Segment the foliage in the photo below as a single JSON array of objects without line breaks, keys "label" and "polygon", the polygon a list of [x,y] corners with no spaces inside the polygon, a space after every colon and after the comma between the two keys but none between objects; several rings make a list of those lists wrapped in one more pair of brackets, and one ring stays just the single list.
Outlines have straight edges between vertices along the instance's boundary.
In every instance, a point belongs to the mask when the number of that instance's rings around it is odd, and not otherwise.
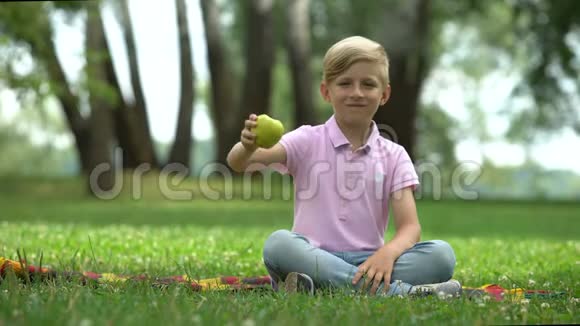
[{"label": "foliage", "polygon": [[570,127],[580,133],[580,117],[577,108],[580,104],[580,99],[577,95],[580,84],[577,77],[580,73],[580,22],[580,3],[574,0],[552,1],[515,0],[511,1],[506,0],[477,5],[464,14],[456,17],[434,14],[441,19],[446,17],[439,29],[442,33],[451,24],[456,24],[460,32],[450,43],[438,45],[440,51],[448,51],[461,40],[471,40],[467,51],[460,51],[454,61],[468,74],[478,79],[494,70],[500,70],[508,77],[516,76],[517,80],[511,99],[503,109],[503,113],[512,123],[506,135],[508,139],[526,143],[533,143],[535,135],[539,132],[554,132]]},{"label": "foliage", "polygon": [[534,198],[538,200],[551,200],[555,199],[576,200],[580,200],[580,177],[570,171],[546,170],[537,163],[529,159],[520,166],[515,166],[499,167],[488,161],[484,161],[481,167],[482,171],[481,177],[479,178],[476,186],[482,198]]},{"label": "foliage", "polygon": [[578,77],[580,73],[580,3],[574,0],[560,1],[541,1],[519,0],[515,2],[514,17],[516,32],[523,46],[530,57],[525,67],[524,84],[520,85],[519,92],[531,91],[537,109],[530,108],[519,115],[523,121],[530,120],[534,125],[543,129],[559,129],[563,126],[573,127],[580,135],[580,115],[577,109],[580,103],[580,99],[577,95],[580,88]]},{"label": "foliage", "polygon": [[273,83],[272,104],[271,115],[281,121],[285,127],[287,131],[294,126],[293,105],[288,99],[292,97],[292,92],[291,75],[287,64],[285,52],[278,50],[277,55],[278,60],[274,63],[272,79]]},{"label": "foliage", "polygon": [[[81,94],[91,91],[106,99],[111,104],[118,103],[113,86],[101,81],[87,79],[87,75],[91,75],[87,67],[82,71],[78,84],[63,85],[51,83],[47,72],[49,61],[49,53],[55,49],[54,40],[46,41],[46,37],[53,37],[53,32],[55,16],[61,14],[70,24],[75,19],[84,15],[85,5],[81,2],[74,2],[20,3],[12,3],[7,5],[7,10],[3,10],[0,14],[0,31],[4,31],[8,35],[7,46],[1,51],[0,64],[0,69],[3,73],[3,77],[0,81],[4,82],[6,86],[19,92],[35,92],[39,99],[62,93],[63,89],[69,87]],[[107,53],[100,51],[86,53],[87,60],[102,61],[106,59]],[[23,20],[30,21],[30,24],[22,24]],[[24,67],[29,66],[29,69],[21,69]]]},{"label": "foliage", "polygon": [[0,175],[67,175],[65,168],[67,168],[71,171],[79,170],[75,165],[75,153],[71,148],[65,149],[59,148],[54,146],[49,143],[41,144],[32,144],[29,134],[14,126],[0,123],[0,151],[4,158],[0,163]]},{"label": "foliage", "polygon": [[[518,83],[513,99],[503,110],[511,124],[507,136],[510,140],[531,143],[541,130],[556,131],[570,127],[580,130],[578,78],[580,71],[580,26],[580,2],[572,0],[509,0],[489,2],[471,0],[458,2],[431,1],[430,66],[461,70],[478,88],[478,83],[492,71],[502,71],[506,78],[516,78]],[[83,17],[84,6],[83,2],[6,3],[0,12],[0,83],[19,92],[22,99],[35,92],[36,107],[41,108],[40,103],[67,85],[50,85],[43,65],[55,15],[63,15],[70,20]],[[321,72],[321,59],[329,45],[345,35],[360,34],[382,41],[385,31],[381,27],[386,13],[401,6],[404,2],[392,0],[367,1],[345,0],[322,0],[310,2],[313,76],[316,94]],[[274,73],[273,110],[288,126],[292,125],[289,73],[285,71],[283,2],[276,1],[275,24],[277,48]],[[246,19],[243,9],[245,2],[223,0],[218,2],[222,15],[222,26],[235,73],[232,77],[237,80],[243,74]],[[475,132],[481,141],[488,139],[484,108],[477,106],[477,99],[473,98],[466,105],[470,111],[471,119],[470,131]],[[89,88],[103,94],[112,102],[118,100],[109,85],[87,80],[82,76],[78,85],[70,85],[74,93],[85,96]],[[418,124],[422,125],[427,121],[433,122],[435,111],[430,111],[430,103],[424,103],[424,109],[419,111]],[[321,122],[332,113],[331,108],[315,95],[317,112]],[[442,136],[437,142],[448,147],[458,138]],[[431,145],[421,146],[420,151],[440,146]],[[420,152],[421,157],[429,156],[427,152]],[[87,56],[102,56],[90,52]],[[419,134],[418,139],[428,139]],[[108,3],[115,8],[115,2]],[[23,70],[17,67],[28,66]]]},{"label": "foliage", "polygon": [[330,45],[347,36],[354,35],[360,35],[375,39],[380,41],[381,29],[376,27],[380,25],[385,9],[398,4],[392,0],[381,0],[368,2],[364,2],[353,0],[324,0],[322,1],[312,1],[311,8],[312,49],[314,54],[322,57]]},{"label": "foliage", "polygon": [[23,92],[19,94],[21,107],[14,117],[6,121],[0,121],[0,151],[5,159],[0,162],[0,175],[16,174],[21,175],[70,175],[78,170],[74,149],[70,146],[63,148],[62,144],[68,142],[67,128],[57,109],[57,105],[52,96],[41,99],[34,92]]},{"label": "foliage", "polygon": [[444,169],[450,169],[456,164],[456,160],[454,151],[455,147],[455,139],[459,138],[457,123],[453,118],[445,113],[441,108],[434,106],[428,106],[423,109],[421,114],[418,118],[417,124],[418,152],[422,154],[417,157],[419,161],[429,161]]}]

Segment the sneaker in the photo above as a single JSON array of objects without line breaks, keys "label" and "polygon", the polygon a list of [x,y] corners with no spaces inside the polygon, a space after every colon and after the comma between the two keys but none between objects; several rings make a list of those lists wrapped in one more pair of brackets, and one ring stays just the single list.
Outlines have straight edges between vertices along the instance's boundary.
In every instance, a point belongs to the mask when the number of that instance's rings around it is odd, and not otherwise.
[{"label": "sneaker", "polygon": [[462,291],[462,285],[456,280],[452,279],[442,283],[429,284],[417,285],[412,287],[409,292],[409,295],[420,296],[426,296],[436,294],[440,298],[446,298],[457,297],[461,295]]},{"label": "sneaker", "polygon": [[313,281],[310,276],[306,275],[306,274],[294,272],[290,272],[287,276],[284,283],[284,288],[286,293],[306,293],[309,295],[314,295],[314,285]]}]

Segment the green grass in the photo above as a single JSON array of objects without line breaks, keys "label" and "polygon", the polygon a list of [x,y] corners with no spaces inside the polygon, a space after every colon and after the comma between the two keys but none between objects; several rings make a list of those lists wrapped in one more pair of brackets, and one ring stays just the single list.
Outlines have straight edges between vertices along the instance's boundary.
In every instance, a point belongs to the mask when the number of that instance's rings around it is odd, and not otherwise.
[{"label": "green grass", "polygon": [[[478,286],[487,283],[497,283],[505,287],[520,286],[567,291],[565,298],[545,300],[532,299],[529,303],[457,300],[380,298],[339,294],[323,294],[312,297],[265,292],[192,292],[181,285],[164,290],[141,284],[104,285],[92,287],[63,282],[27,285],[7,280],[0,284],[0,324],[28,324],[37,323],[89,325],[137,323],[196,324],[365,324],[392,323],[474,324],[579,323],[577,315],[580,260],[580,205],[576,203],[453,201],[422,201],[417,202],[425,239],[442,238],[451,243],[457,255],[456,278],[466,285]],[[125,194],[115,201],[103,201],[85,198],[82,184],[74,180],[8,179],[0,179],[0,256],[15,258],[17,248],[25,249],[29,262],[38,263],[42,251],[44,263],[61,270],[86,270],[121,273],[148,273],[154,275],[188,274],[200,278],[222,275],[266,275],[261,260],[261,247],[266,237],[275,229],[291,227],[292,202],[277,199],[244,201],[238,198],[227,201],[192,200],[170,201],[154,193],[151,184],[145,186],[145,199],[134,201]]]}]

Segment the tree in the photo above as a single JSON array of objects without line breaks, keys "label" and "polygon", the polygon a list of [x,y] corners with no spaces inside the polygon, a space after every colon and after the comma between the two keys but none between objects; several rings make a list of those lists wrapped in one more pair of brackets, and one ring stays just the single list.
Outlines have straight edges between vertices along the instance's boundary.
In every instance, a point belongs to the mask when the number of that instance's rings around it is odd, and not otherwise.
[{"label": "tree", "polygon": [[294,101],[294,120],[296,126],[308,124],[313,125],[317,123],[317,121],[313,98],[313,76],[310,59],[311,56],[309,10],[310,0],[288,0],[284,9],[286,26],[285,27],[285,38],[292,79]]},{"label": "tree", "polygon": [[435,35],[442,35],[442,28],[452,25],[457,32],[454,40],[437,42],[434,53],[436,59],[439,53],[447,51],[457,44],[468,42],[471,51],[457,55],[451,64],[476,81],[481,80],[492,71],[500,70],[508,78],[516,80],[516,86],[502,112],[510,122],[510,127],[505,135],[508,140],[517,141],[527,147],[532,145],[539,134],[549,134],[567,128],[571,128],[579,132],[580,116],[576,108],[580,105],[578,76],[580,69],[575,63],[580,57],[578,46],[580,38],[580,4],[576,1],[544,1],[519,0],[515,1],[499,1],[491,3],[475,2],[454,8],[444,2],[435,2],[433,17]]},{"label": "tree", "polygon": [[[401,1],[383,0],[368,2],[349,0],[291,0],[281,5],[285,24],[283,32],[273,37],[272,0],[222,1],[219,8],[213,0],[201,0],[211,78],[211,110],[217,138],[218,161],[224,162],[228,151],[237,140],[242,122],[249,112],[269,113],[272,68],[277,37],[283,38],[293,81],[295,119],[297,124],[312,123],[316,118],[312,103],[313,80],[318,80],[321,74],[319,62],[329,45],[344,37],[357,34],[377,40],[385,46],[390,57],[393,94],[387,105],[379,110],[375,118],[385,136],[394,138],[416,158],[416,122],[421,116],[419,99],[424,81],[443,53],[449,51],[453,44],[444,46],[439,38],[443,29],[451,22],[463,29],[476,29],[478,37],[494,51],[469,53],[469,61],[461,65],[467,74],[484,75],[498,59],[491,56],[507,57],[523,76],[515,97],[524,96],[534,99],[527,106],[510,113],[513,120],[511,137],[528,140],[534,128],[552,130],[568,126],[580,130],[580,119],[578,111],[578,56],[580,10],[578,1],[519,0],[488,3],[473,0],[455,3],[420,0]],[[0,28],[15,41],[28,46],[39,66],[39,72],[46,75],[59,99],[75,140],[83,167],[88,165],[89,120],[79,113],[79,97],[67,83],[52,44],[52,33],[48,13],[56,7],[84,7],[77,2],[54,2],[50,4],[6,4],[0,14]],[[111,64],[104,60],[109,96],[120,100],[115,106],[115,136],[119,144],[127,153],[129,166],[150,160],[152,156],[136,149],[150,147],[138,141],[150,139],[146,116],[146,105],[140,84],[127,6],[123,22],[131,69],[131,77],[136,100],[134,104],[123,101]],[[180,118],[174,149],[189,147],[176,142],[190,132],[185,124],[193,112],[181,105],[185,119]],[[193,87],[187,86],[190,78],[182,72],[182,102],[187,103],[194,96]],[[185,46],[181,46],[182,68],[187,66]],[[225,10],[230,10],[231,23],[220,20]],[[20,23],[25,19],[31,23],[24,26]],[[171,153],[185,153],[181,149]]]},{"label": "tree", "polygon": [[[76,94],[74,94],[67,82],[64,71],[58,59],[53,42],[45,42],[53,39],[53,32],[46,6],[41,3],[8,3],[3,5],[3,9],[0,13],[0,30],[17,46],[26,46],[37,63],[36,70],[31,73],[45,75],[51,90],[55,95],[60,103],[69,128],[74,138],[80,164],[83,172],[88,172],[90,163],[89,144],[89,133],[88,122],[81,114],[78,108],[79,100]],[[28,85],[19,83],[19,78],[14,72],[8,71],[7,75],[10,81],[8,86],[17,88]],[[22,25],[21,21],[29,21],[27,25]]]},{"label": "tree", "polygon": [[[71,170],[71,161],[74,165],[75,155],[74,146],[69,148],[63,148],[55,141],[64,135],[69,133],[66,124],[60,113],[60,109],[54,97],[44,97],[38,96],[32,91],[21,91],[18,96],[21,108],[10,120],[0,119],[0,152],[4,158],[0,163],[0,175],[8,176],[31,175],[62,175]],[[33,129],[42,130],[42,139],[39,144],[38,134],[34,137],[27,131]],[[0,106],[0,113],[5,108]]]},{"label": "tree", "polygon": [[[112,154],[114,146],[113,119],[113,112],[116,101],[106,94],[107,72],[108,51],[103,51],[107,46],[98,2],[94,2],[87,5],[86,42],[87,62],[86,69],[89,85],[89,102],[92,109],[89,122],[89,171],[95,171],[100,165],[104,165],[105,172],[97,176],[96,184],[100,190],[105,191],[113,190],[115,183],[115,174]],[[94,190],[96,185],[90,184],[90,188]]]},{"label": "tree", "polygon": [[208,59],[211,83],[211,109],[214,127],[216,131],[218,160],[220,162],[225,162],[225,153],[229,150],[228,146],[230,129],[234,124],[234,116],[230,113],[233,111],[235,100],[237,96],[236,92],[234,75],[223,40],[223,35],[220,20],[219,10],[214,0],[201,0],[201,6],[203,14],[204,27],[207,45]]},{"label": "tree", "polygon": [[345,36],[358,34],[379,40],[385,47],[390,56],[393,93],[390,101],[378,111],[375,120],[384,125],[387,136],[394,137],[415,157],[415,121],[420,113],[418,100],[423,82],[442,54],[453,49],[442,47],[441,38],[443,28],[450,23],[457,24],[460,29],[475,29],[480,38],[480,42],[486,44],[490,50],[485,53],[473,52],[467,55],[467,63],[457,62],[468,74],[475,73],[477,78],[495,68],[499,60],[507,58],[522,76],[519,86],[513,96],[518,99],[523,96],[533,99],[527,106],[514,110],[515,104],[510,107],[512,127],[508,135],[515,139],[527,139],[538,130],[555,131],[567,126],[579,129],[580,115],[576,109],[580,103],[577,95],[580,82],[577,77],[580,72],[576,63],[580,55],[576,49],[580,39],[580,2],[572,0],[555,1],[541,0],[502,1],[487,3],[477,1],[451,2],[433,2],[418,0],[401,2],[387,1],[359,2],[350,0],[334,1],[327,0],[314,2],[311,9],[314,54],[321,55],[328,45]]},{"label": "tree", "polygon": [[[113,63],[113,58],[107,41],[101,43],[102,48],[98,49],[103,59],[104,68],[106,72],[106,82],[103,87],[107,92],[113,105],[114,125],[116,145],[122,149],[123,157],[123,168],[130,169],[135,168],[141,164],[146,163],[155,168],[159,167],[158,161],[153,148],[153,143],[147,118],[147,111],[139,77],[132,26],[126,0],[125,2],[116,3],[125,43],[127,49],[132,88],[134,93],[135,101],[129,101],[124,99]],[[82,14],[87,8],[91,9],[90,5],[79,3],[56,4],[56,8],[63,9],[70,14]],[[94,27],[100,28],[102,34],[106,36],[102,22]],[[97,13],[100,18],[101,7],[99,4]],[[91,76],[87,76],[87,83],[90,83]],[[86,57],[91,55],[89,50]]]},{"label": "tree", "polygon": [[[135,101],[126,105],[124,110],[119,111],[125,113],[125,124],[119,124],[118,133],[121,141],[127,139],[135,141],[134,146],[138,151],[139,155],[126,155],[124,162],[128,162],[126,168],[133,168],[143,163],[148,163],[154,168],[160,167],[153,146],[153,141],[147,116],[147,106],[140,76],[133,29],[127,0],[115,3],[122,28],[128,55],[131,84]],[[187,9],[184,1],[176,0],[175,3],[179,44],[180,72],[181,88],[177,124],[174,141],[171,147],[167,164],[172,163],[179,163],[185,170],[190,171],[190,161],[192,142],[192,131],[191,127],[193,116],[193,104],[195,100],[195,84],[191,48],[191,42],[189,34],[187,16]],[[128,137],[126,133],[130,131],[133,135]]]},{"label": "tree", "polygon": [[516,139],[527,138],[538,129],[546,131],[558,130],[564,127],[572,127],[580,136],[580,112],[577,108],[580,104],[580,98],[577,94],[580,89],[580,67],[577,63],[580,58],[578,47],[580,43],[580,2],[572,0],[552,1],[545,0],[539,1],[519,0],[514,3],[512,11],[512,24],[516,37],[507,49],[513,56],[518,55],[517,51],[523,51],[527,57],[522,66],[523,77],[515,92],[516,96],[524,94],[530,95],[533,100],[532,104],[526,107],[514,116],[514,123],[509,135]]},{"label": "tree", "polygon": [[[151,131],[148,120],[147,106],[141,80],[137,58],[137,54],[134,36],[133,25],[131,19],[127,0],[118,2],[116,7],[118,15],[118,20],[120,21],[128,57],[130,78],[134,99],[134,103],[128,103],[129,108],[125,112],[130,113],[123,115],[128,122],[124,124],[120,123],[116,124],[120,142],[128,142],[131,138],[138,141],[137,147],[140,148],[141,158],[133,160],[125,154],[124,161],[127,168],[133,168],[142,163],[150,163],[154,168],[159,166],[159,161],[154,150]],[[133,128],[129,129],[122,126],[133,120]],[[136,136],[131,137],[126,133],[132,129]]]},{"label": "tree", "polygon": [[[53,94],[58,98],[74,138],[83,174],[88,175],[101,163],[106,163],[113,169],[112,146],[118,146],[123,148],[124,168],[134,168],[143,163],[148,163],[154,168],[158,168],[158,161],[154,151],[143,91],[141,86],[132,27],[126,1],[117,6],[129,58],[129,66],[135,102],[125,101],[120,89],[100,15],[101,1],[87,2],[24,3],[8,4],[0,14],[0,27],[14,44],[23,45],[29,48],[38,69],[30,74],[46,74]],[[53,40],[53,28],[50,17],[57,10],[64,10],[71,15],[86,15],[86,24],[87,30],[85,82],[80,87],[80,92],[88,92],[90,111],[86,117],[81,114],[81,104],[80,95],[74,92],[66,79],[62,65],[57,56]],[[177,1],[177,11],[181,46],[180,56],[182,64],[182,94],[180,103],[179,120],[175,142],[170,159],[189,167],[191,144],[191,127],[194,95],[193,74],[189,36],[184,1]],[[19,83],[17,74],[10,73],[11,87],[28,87],[23,83]],[[111,180],[104,176],[101,189],[111,189]],[[29,20],[30,24],[23,25],[22,21]]]},{"label": "tree", "polygon": [[180,66],[181,88],[177,126],[175,136],[175,140],[171,149],[169,159],[169,163],[178,163],[188,171],[191,171],[190,160],[190,156],[192,144],[192,130],[193,104],[195,99],[193,66],[191,50],[191,42],[189,36],[185,0],[176,0],[177,23],[178,27],[180,55]]},{"label": "tree", "polygon": [[419,100],[421,89],[429,68],[429,50],[430,4],[428,0],[411,0],[400,3],[396,8],[390,7],[384,10],[383,29],[384,33],[380,39],[389,52],[390,74],[392,88],[390,100],[377,111],[374,119],[379,126],[383,135],[395,141],[406,149],[411,158],[415,158],[416,128],[416,120],[418,112]]},{"label": "tree", "polygon": [[434,105],[430,105],[422,108],[422,114],[417,117],[417,159],[431,162],[449,172],[457,164],[454,152],[455,148],[455,140],[461,132],[457,126],[457,121],[445,113],[441,108]]},{"label": "tree", "polygon": [[[244,50],[245,70],[243,79],[239,79],[236,75],[233,68],[232,55],[225,46],[223,28],[220,23],[220,11],[214,0],[202,0],[201,3],[208,50],[208,59],[211,78],[211,105],[217,140],[217,161],[224,164],[229,150],[239,139],[239,133],[244,121],[250,113],[267,113],[270,107],[272,64],[273,66],[275,44],[272,32],[273,28],[272,14],[273,0],[253,0],[244,2],[245,23],[246,27],[244,35],[245,52]],[[239,80],[243,80],[241,87],[242,93],[238,94],[234,85]]]}]

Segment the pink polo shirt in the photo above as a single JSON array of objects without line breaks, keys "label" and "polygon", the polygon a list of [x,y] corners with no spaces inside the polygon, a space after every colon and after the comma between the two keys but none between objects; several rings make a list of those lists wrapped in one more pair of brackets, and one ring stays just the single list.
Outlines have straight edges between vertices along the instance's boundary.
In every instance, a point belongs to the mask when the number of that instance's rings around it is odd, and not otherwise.
[{"label": "pink polo shirt", "polygon": [[373,121],[372,131],[365,145],[353,152],[348,141],[339,128],[333,115],[325,124],[314,126],[303,126],[284,135],[280,141],[287,153],[286,171],[292,175],[294,180],[294,218],[293,231],[305,235],[314,246],[329,251],[355,251],[376,250],[384,245],[384,234],[388,223],[389,201],[391,193],[409,186],[416,187],[419,183],[412,161],[403,147],[380,136],[377,126]]}]

